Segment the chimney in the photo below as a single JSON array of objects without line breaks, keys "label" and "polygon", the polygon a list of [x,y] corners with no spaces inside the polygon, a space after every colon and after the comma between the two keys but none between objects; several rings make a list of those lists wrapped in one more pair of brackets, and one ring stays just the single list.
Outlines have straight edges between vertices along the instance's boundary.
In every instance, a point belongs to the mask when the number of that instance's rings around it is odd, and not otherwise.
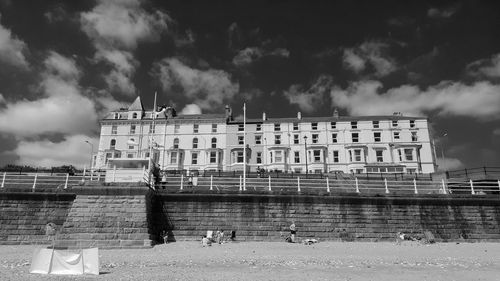
[{"label": "chimney", "polygon": [[225,108],[226,121],[231,121],[233,120],[232,111],[231,107],[228,105],[226,105]]},{"label": "chimney", "polygon": [[262,118],[264,121],[268,119],[267,118],[265,111],[264,113],[263,111]]},{"label": "chimney", "polygon": [[301,112],[298,112],[297,115],[297,119],[301,120],[302,119]]},{"label": "chimney", "polygon": [[339,113],[337,108],[334,108],[333,115],[333,117],[338,118],[339,117]]}]

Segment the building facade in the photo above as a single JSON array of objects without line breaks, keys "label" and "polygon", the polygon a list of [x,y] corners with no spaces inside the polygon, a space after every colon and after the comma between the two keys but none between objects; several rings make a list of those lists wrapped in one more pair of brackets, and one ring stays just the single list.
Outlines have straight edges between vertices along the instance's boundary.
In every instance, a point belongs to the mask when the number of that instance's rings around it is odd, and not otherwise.
[{"label": "building facade", "polygon": [[[267,118],[265,112],[260,119],[247,119],[245,123],[241,120],[234,120],[230,107],[226,107],[225,114],[176,115],[174,108],[163,107],[160,112],[145,110],[139,97],[130,107],[109,113],[101,122],[101,133],[98,153],[96,157],[95,168],[109,168],[110,159],[141,159],[148,158],[150,154],[162,170],[233,171],[240,171],[246,166],[249,171],[261,170],[304,173],[325,173],[332,172],[355,173],[433,173],[435,169],[435,159],[429,133],[428,119],[419,117],[408,117],[397,114],[386,116],[371,116],[355,117],[339,116],[335,111],[332,117],[302,117],[300,113],[294,118]],[[247,164],[243,164],[245,152]]]}]

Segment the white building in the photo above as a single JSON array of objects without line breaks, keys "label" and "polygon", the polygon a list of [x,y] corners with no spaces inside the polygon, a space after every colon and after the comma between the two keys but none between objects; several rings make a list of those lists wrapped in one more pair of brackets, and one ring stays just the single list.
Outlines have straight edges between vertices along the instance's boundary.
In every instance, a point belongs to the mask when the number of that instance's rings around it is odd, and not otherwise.
[{"label": "white building", "polygon": [[433,173],[435,169],[435,161],[431,144],[427,119],[419,117],[407,117],[400,114],[384,116],[344,117],[334,113],[332,117],[301,117],[300,113],[294,118],[267,118],[264,113],[262,119],[247,119],[245,129],[242,120],[234,120],[230,108],[223,114],[176,115],[174,108],[165,108],[153,118],[153,111],[146,111],[138,97],[129,108],[111,112],[101,122],[101,134],[98,153],[95,164],[96,168],[103,168],[108,165],[109,159],[124,158],[148,158],[152,142],[153,159],[164,170],[215,170],[230,171],[243,169],[243,138],[246,134],[247,154],[247,170],[255,171],[259,168],[275,171],[310,173],[341,171],[347,173]]}]

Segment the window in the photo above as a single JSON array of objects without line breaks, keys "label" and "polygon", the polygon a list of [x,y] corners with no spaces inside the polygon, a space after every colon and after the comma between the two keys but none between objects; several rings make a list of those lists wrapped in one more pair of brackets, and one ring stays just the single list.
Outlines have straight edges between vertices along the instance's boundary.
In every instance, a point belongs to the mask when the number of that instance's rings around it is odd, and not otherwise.
[{"label": "window", "polygon": [[262,152],[257,152],[256,155],[256,162],[257,164],[261,164],[262,162]]},{"label": "window", "polygon": [[244,158],[243,151],[237,151],[236,154],[236,163],[242,163],[244,162],[243,159]]},{"label": "window", "polygon": [[413,149],[404,149],[404,152],[406,161],[413,161]]},{"label": "window", "polygon": [[114,113],[114,119],[119,119],[120,117],[119,113]]},{"label": "window", "polygon": [[171,152],[170,159],[170,164],[177,164],[177,152]]},{"label": "window", "polygon": [[[130,149],[134,149],[134,144],[129,144],[128,148]],[[131,142],[129,143],[135,143],[135,139],[133,138],[132,137],[129,141]]]},{"label": "window", "polygon": [[376,153],[376,161],[379,162],[383,162],[383,151],[381,150],[377,150],[375,151]]},{"label": "window", "polygon": [[216,163],[217,163],[217,152],[215,151],[211,151],[210,154],[210,160],[209,160],[211,164]]},{"label": "window", "polygon": [[238,127],[238,131],[244,131],[244,124],[239,124]]},{"label": "window", "polygon": [[281,129],[281,127],[279,123],[275,123],[274,126],[274,131],[280,131]]},{"label": "window", "polygon": [[112,134],[116,135],[117,133],[117,126],[116,125],[112,125],[111,131],[111,135]]},{"label": "window", "polygon": [[400,149],[398,149],[398,157],[400,162],[404,161],[403,160],[402,157],[402,153]]},{"label": "window", "polygon": [[314,144],[318,143],[318,139],[319,135],[317,134],[312,134],[312,143]]},{"label": "window", "polygon": [[361,159],[361,149],[355,149],[356,150],[353,150],[354,156],[354,160],[355,162],[359,162],[363,161]]},{"label": "window", "polygon": [[337,133],[333,133],[332,136],[332,143],[337,143],[338,142],[337,137]]},{"label": "window", "polygon": [[216,133],[217,131],[217,124],[212,124],[212,133]]},{"label": "window", "polygon": [[374,142],[381,142],[381,132],[374,132]]},{"label": "window", "polygon": [[127,158],[134,158],[134,154],[132,153],[128,153],[127,156]]},{"label": "window", "polygon": [[335,163],[339,163],[339,151],[333,151],[333,162]]},{"label": "window", "polygon": [[392,123],[392,127],[397,127],[398,125],[398,121],[397,120],[393,120]]},{"label": "window", "polygon": [[351,124],[351,129],[357,129],[358,123],[357,125],[357,121],[352,121]]},{"label": "window", "polygon": [[131,125],[130,130],[130,134],[135,134],[136,130],[136,125]]},{"label": "window", "polygon": [[299,151],[295,151],[294,154],[294,163],[300,163],[300,153]]},{"label": "window", "polygon": [[411,120],[409,121],[410,123],[410,128],[415,128],[415,120]]},{"label": "window", "polygon": [[132,116],[133,119],[137,119],[137,114],[135,111]]},{"label": "window", "polygon": [[318,163],[316,162],[321,162],[321,150],[313,150],[313,162]]},{"label": "window", "polygon": [[416,173],[416,169],[412,168],[408,168],[410,169],[407,169],[407,173],[412,174]]},{"label": "window", "polygon": [[270,158],[270,163],[273,163],[273,159],[274,161],[273,156],[273,152],[270,152],[269,155],[270,155],[269,160]]},{"label": "window", "polygon": [[115,149],[116,144],[116,140],[115,139],[111,139],[110,144],[110,149]]},{"label": "window", "polygon": [[293,137],[293,143],[295,144],[299,144],[299,135],[298,134],[294,134]]},{"label": "window", "polygon": [[379,121],[372,121],[373,128],[379,128]]},{"label": "window", "polygon": [[256,131],[261,131],[261,128],[262,130],[261,124],[256,124]]},{"label": "window", "polygon": [[174,149],[178,149],[179,147],[179,139],[177,138],[175,138],[173,142],[173,147]]},{"label": "window", "polygon": [[199,131],[199,124],[193,124],[193,133],[198,133]]},{"label": "window", "polygon": [[394,138],[395,140],[399,140],[400,138],[400,132],[394,132]]},{"label": "window", "polygon": [[198,153],[192,153],[192,159],[191,164],[196,165],[198,164]]},{"label": "window", "polygon": [[275,151],[275,160],[274,162],[278,163],[282,163],[283,161],[283,151],[277,150],[279,151]]},{"label": "window", "polygon": [[217,137],[216,139],[215,137],[211,139],[211,148],[217,148]]},{"label": "window", "polygon": [[175,124],[174,127],[174,132],[175,134],[179,133],[180,127],[180,125],[179,124]]},{"label": "window", "polygon": [[243,145],[244,143],[244,137],[242,136],[238,136],[238,144]]},{"label": "window", "polygon": [[262,140],[261,142],[262,139],[262,136],[260,135],[255,135],[255,144],[261,144]]},{"label": "window", "polygon": [[274,143],[277,144],[281,144],[281,135],[275,135],[275,139]]},{"label": "window", "polygon": [[299,124],[297,123],[293,123],[293,130],[295,131],[299,130]]},{"label": "window", "polygon": [[155,125],[154,127],[152,123],[149,127],[149,132],[150,134],[154,134],[155,132]]},{"label": "window", "polygon": [[318,124],[317,122],[313,122],[312,124],[311,122],[311,129],[313,130],[317,130]]},{"label": "window", "polygon": [[336,122],[331,122],[330,125],[331,125],[331,129],[336,129],[337,127],[336,126]]},{"label": "window", "polygon": [[193,149],[197,149],[198,147],[198,138],[193,138],[192,147]]},{"label": "window", "polygon": [[359,133],[352,133],[352,142],[355,143],[359,142]]},{"label": "window", "polygon": [[417,132],[411,132],[411,138],[413,142],[419,141],[418,140]]}]

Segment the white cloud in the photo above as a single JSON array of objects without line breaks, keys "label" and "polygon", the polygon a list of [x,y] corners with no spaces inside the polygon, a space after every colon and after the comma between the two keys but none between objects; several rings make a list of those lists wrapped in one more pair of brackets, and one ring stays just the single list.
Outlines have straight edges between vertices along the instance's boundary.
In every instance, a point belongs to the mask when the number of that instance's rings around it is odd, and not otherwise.
[{"label": "white cloud", "polygon": [[42,75],[43,79],[40,84],[40,89],[45,96],[36,100],[22,100],[11,103],[6,103],[5,107],[0,110],[0,131],[13,134],[19,137],[30,136],[35,136],[46,133],[90,133],[95,130],[97,119],[97,115],[95,111],[94,102],[85,96],[81,95],[77,80],[80,72],[77,68],[74,61],[64,57],[52,51],[49,57],[45,60],[46,72]]},{"label": "white cloud", "polygon": [[201,70],[192,68],[184,64],[176,58],[167,58],[155,64],[155,73],[160,81],[163,89],[166,92],[176,93],[180,97],[187,98],[188,102],[197,104],[201,109],[205,110],[214,111],[222,105],[232,100],[239,90],[239,84],[231,82],[231,75],[225,71],[213,69]]},{"label": "white cloud", "polygon": [[80,17],[80,21],[82,29],[94,43],[97,50],[95,55],[96,61],[104,61],[114,68],[103,77],[108,86],[111,91],[116,91],[122,94],[131,96],[135,94],[136,89],[132,81],[135,70],[139,63],[133,56],[132,51],[135,50],[140,42],[155,42],[159,40],[162,33],[167,30],[168,25],[171,21],[168,15],[159,10],[152,12],[146,11],[141,5],[145,1],[135,0],[112,0],[108,1],[102,0],[97,4],[92,11],[81,13]]},{"label": "white cloud", "polygon": [[143,1],[135,0],[100,0],[97,5],[92,11],[82,13],[80,19],[83,31],[100,46],[116,48],[133,49],[137,47],[138,42],[150,41],[151,42],[158,41],[162,32],[167,29],[167,23],[171,21],[168,15],[159,10],[149,13],[140,6]]},{"label": "white cloud", "polygon": [[3,95],[0,93],[0,105],[7,103],[6,102],[6,101]]},{"label": "white cloud", "polygon": [[497,128],[493,130],[493,135],[500,136],[500,128]]},{"label": "white cloud", "polygon": [[10,30],[5,28],[4,26],[0,25],[0,61],[5,63],[11,65],[25,69],[29,68],[29,65],[24,54],[27,50],[26,44],[22,40],[15,38]]},{"label": "white cloud", "polygon": [[443,82],[437,85],[429,87],[425,90],[420,90],[417,86],[409,85],[404,85],[397,88],[388,89],[384,92],[381,91],[383,84],[377,81],[363,81],[359,82],[351,83],[349,87],[345,89],[334,87],[331,92],[333,106],[337,106],[345,108],[353,115],[386,115],[395,112],[401,112],[413,115],[423,115],[429,112],[435,112],[440,115],[445,116],[468,116],[480,119],[500,119],[500,85],[495,85],[488,82],[477,82],[471,85],[466,85],[459,82]]},{"label": "white cloud", "polygon": [[483,76],[493,78],[500,78],[500,54],[496,54],[489,59],[485,59],[479,60],[469,64],[467,68],[468,73],[473,76]]},{"label": "white cloud", "polygon": [[90,153],[91,147],[84,141],[88,141],[94,144],[94,154],[96,151],[98,143],[98,138],[90,138],[85,135],[78,134],[66,137],[62,142],[52,142],[48,140],[32,141],[21,140],[16,148],[12,152],[16,154],[19,158],[15,163],[40,167],[48,167],[72,164],[81,167],[85,165],[88,166],[90,162]]},{"label": "white cloud", "polygon": [[237,66],[245,66],[250,64],[256,61],[265,56],[273,56],[287,58],[289,57],[290,53],[287,49],[282,48],[278,48],[271,50],[265,50],[260,47],[247,47],[247,48],[240,50],[236,56],[232,59],[233,64]]},{"label": "white cloud", "polygon": [[186,115],[201,114],[202,112],[201,108],[198,105],[194,104],[188,104],[181,110],[180,114]]},{"label": "white cloud", "polygon": [[373,68],[373,74],[377,77],[385,76],[397,70],[397,62],[386,53],[388,53],[389,45],[383,42],[369,41],[370,42],[365,42],[358,47],[344,50],[343,61],[345,67],[357,73],[359,73],[366,70],[368,65]]},{"label": "white cloud", "polygon": [[302,85],[297,84],[290,86],[288,90],[284,92],[284,95],[288,100],[291,104],[297,104],[300,109],[308,113],[313,112],[324,104],[324,99],[327,95],[329,90],[331,89],[332,79],[330,76],[320,76],[311,86],[310,88],[305,90]]},{"label": "white cloud", "polygon": [[449,18],[453,16],[458,10],[460,7],[459,5],[455,5],[453,6],[452,6],[440,9],[434,7],[430,8],[427,12],[427,16],[431,18]]},{"label": "white cloud", "polygon": [[436,162],[438,166],[438,170],[441,171],[446,171],[459,169],[464,167],[464,166],[463,162],[456,158],[444,158],[438,157],[436,160]]},{"label": "white cloud", "polygon": [[350,69],[357,73],[364,70],[366,64],[366,60],[362,58],[358,55],[351,49],[346,49],[345,51],[344,49],[343,60],[344,64]]}]

